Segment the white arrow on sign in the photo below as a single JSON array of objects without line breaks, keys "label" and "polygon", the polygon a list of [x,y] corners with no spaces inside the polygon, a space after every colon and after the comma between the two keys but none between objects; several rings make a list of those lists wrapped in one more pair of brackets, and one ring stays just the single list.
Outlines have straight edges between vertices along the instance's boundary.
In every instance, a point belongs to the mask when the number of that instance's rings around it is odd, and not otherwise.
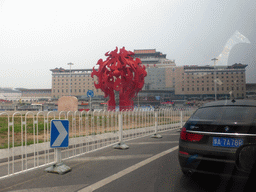
[{"label": "white arrow on sign", "polygon": [[56,139],[52,145],[53,146],[60,146],[66,137],[68,133],[67,132],[61,121],[55,121],[53,122],[55,126],[60,134],[59,135]]}]

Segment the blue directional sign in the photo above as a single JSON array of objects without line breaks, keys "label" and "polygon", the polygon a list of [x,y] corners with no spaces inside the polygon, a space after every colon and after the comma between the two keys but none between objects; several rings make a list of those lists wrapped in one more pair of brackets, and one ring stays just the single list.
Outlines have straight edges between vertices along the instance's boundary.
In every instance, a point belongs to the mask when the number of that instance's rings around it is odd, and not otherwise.
[{"label": "blue directional sign", "polygon": [[69,145],[69,121],[67,120],[52,120],[51,123],[51,134],[50,147],[53,148],[59,148],[68,147]]},{"label": "blue directional sign", "polygon": [[93,90],[88,90],[87,93],[87,97],[93,97],[94,95],[94,94]]}]

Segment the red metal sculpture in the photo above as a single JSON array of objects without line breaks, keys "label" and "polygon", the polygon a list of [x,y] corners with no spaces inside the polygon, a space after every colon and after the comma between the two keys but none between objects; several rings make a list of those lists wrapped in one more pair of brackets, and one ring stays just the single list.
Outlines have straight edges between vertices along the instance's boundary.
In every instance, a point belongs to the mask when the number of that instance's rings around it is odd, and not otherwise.
[{"label": "red metal sculpture", "polygon": [[135,54],[130,51],[125,50],[125,47],[121,48],[118,54],[118,47],[114,51],[108,52],[104,55],[109,57],[105,61],[99,59],[98,63],[99,67],[97,71],[93,68],[93,71],[91,75],[92,78],[95,74],[98,78],[98,83],[94,83],[96,89],[101,89],[105,93],[104,97],[109,97],[108,106],[108,110],[115,110],[116,104],[115,99],[115,95],[114,91],[119,91],[119,105],[120,111],[125,110],[133,110],[134,106],[132,98],[136,97],[139,91],[143,88],[144,84],[144,79],[147,74],[145,65],[141,65],[141,60],[138,58],[135,59],[131,56]]}]

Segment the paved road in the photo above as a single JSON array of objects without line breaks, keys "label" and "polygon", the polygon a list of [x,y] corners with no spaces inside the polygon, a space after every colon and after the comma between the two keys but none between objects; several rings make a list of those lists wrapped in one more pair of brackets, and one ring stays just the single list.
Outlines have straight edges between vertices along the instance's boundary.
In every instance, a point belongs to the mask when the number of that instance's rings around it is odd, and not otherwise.
[{"label": "paved road", "polygon": [[224,179],[219,177],[207,176],[202,177],[188,178],[183,175],[180,169],[177,156],[178,150],[179,131],[173,130],[162,133],[163,139],[155,139],[148,137],[149,136],[125,142],[130,148],[126,150],[118,150],[110,147],[67,160],[64,163],[73,169],[72,171],[63,175],[48,173],[44,171],[46,167],[0,180],[0,191],[29,191],[33,191],[37,192],[46,191],[66,191],[71,192],[75,191],[118,192],[148,192],[159,191],[159,192],[172,191],[243,191],[245,182],[238,180],[233,180],[228,178]]}]

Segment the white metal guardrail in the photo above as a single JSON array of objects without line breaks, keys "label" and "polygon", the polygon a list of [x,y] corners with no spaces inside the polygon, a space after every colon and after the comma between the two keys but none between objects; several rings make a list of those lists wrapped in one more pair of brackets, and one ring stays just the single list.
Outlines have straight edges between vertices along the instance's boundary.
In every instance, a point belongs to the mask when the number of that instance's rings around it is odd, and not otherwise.
[{"label": "white metal guardrail", "polygon": [[[154,111],[144,111],[140,110],[116,112],[112,111],[104,111],[60,112],[28,112],[24,114],[20,112],[8,113],[4,112],[0,114],[0,179],[6,177],[19,173],[47,165],[52,164],[56,162],[56,155],[50,145],[50,123],[52,119],[69,119],[69,147],[61,150],[63,160],[83,154],[93,150],[116,144],[121,140],[124,141],[167,130],[181,127],[194,111],[194,109],[175,109],[171,108]],[[123,133],[119,134],[118,116],[122,118],[122,127]],[[123,138],[118,138],[121,134]]]}]

